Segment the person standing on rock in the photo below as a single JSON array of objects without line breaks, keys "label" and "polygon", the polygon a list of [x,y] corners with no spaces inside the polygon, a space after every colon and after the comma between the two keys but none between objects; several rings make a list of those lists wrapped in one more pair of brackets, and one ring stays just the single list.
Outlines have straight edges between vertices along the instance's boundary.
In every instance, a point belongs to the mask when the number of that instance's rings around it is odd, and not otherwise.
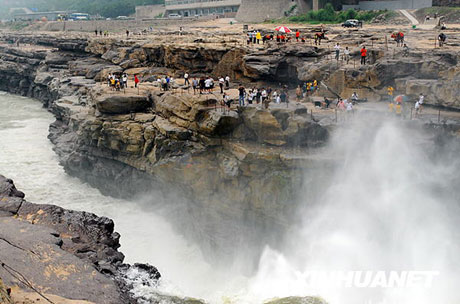
[{"label": "person standing on rock", "polygon": [[423,109],[424,99],[424,95],[421,93],[420,93],[418,102],[420,106],[419,113],[421,113]]},{"label": "person standing on rock", "polygon": [[300,36],[300,32],[298,29],[296,32],[296,40],[298,43]]},{"label": "person standing on rock", "polygon": [[265,103],[265,102],[268,98],[268,94],[266,89],[264,88],[262,88],[261,97],[261,102],[264,103]]},{"label": "person standing on rock", "polygon": [[129,30],[126,30],[126,35],[128,39],[130,33]]},{"label": "person standing on rock", "polygon": [[186,72],[185,71],[184,78],[184,85],[186,85],[190,86],[189,78],[189,74]]},{"label": "person standing on rock", "polygon": [[247,97],[248,104],[252,104],[253,103],[253,99],[254,95],[253,96],[253,91],[251,88],[248,92]]},{"label": "person standing on rock", "polygon": [[279,97],[280,95],[280,101],[281,103],[285,103],[286,101],[286,93],[284,89],[282,90],[281,91]]},{"label": "person standing on rock", "polygon": [[391,101],[393,99],[393,95],[394,89],[392,86],[389,86],[387,90],[388,92],[388,99]]},{"label": "person standing on rock", "polygon": [[205,79],[205,91],[208,93],[212,92],[211,91],[211,81],[210,77],[209,77]]},{"label": "person standing on rock", "polygon": [[224,85],[225,81],[223,77],[222,76],[218,79],[220,90],[221,90],[221,94],[223,94],[224,90]]},{"label": "person standing on rock", "polygon": [[98,36],[98,30],[96,28],[95,32],[95,36]]},{"label": "person standing on rock", "polygon": [[245,106],[245,99],[246,91],[244,87],[242,86],[240,86],[238,90],[239,92],[239,106]]},{"label": "person standing on rock", "polygon": [[227,91],[230,87],[230,77],[227,75],[225,78],[225,83]]},{"label": "person standing on rock", "polygon": [[138,74],[134,75],[134,78],[135,88],[137,88],[140,81],[137,75]]},{"label": "person standing on rock", "polygon": [[365,46],[364,45],[360,52],[361,54],[361,65],[365,65],[366,64],[367,50]]},{"label": "person standing on rock", "polygon": [[414,109],[415,107],[415,117],[416,117],[420,114],[421,110],[421,107],[419,102],[418,100],[415,104]]},{"label": "person standing on rock", "polygon": [[199,82],[198,81],[195,76],[194,79],[192,81],[192,85],[194,94],[196,94],[196,92],[198,89]]},{"label": "person standing on rock", "polygon": [[122,79],[122,85],[124,89],[125,87],[125,90],[128,86],[128,78],[126,74],[123,74]]},{"label": "person standing on rock", "polygon": [[344,59],[348,65],[350,58],[350,51],[348,47],[346,47],[344,51]]},{"label": "person standing on rock", "polygon": [[335,58],[338,62],[339,61],[340,55],[340,48],[341,48],[339,43],[338,43],[334,46],[335,52]]},{"label": "person standing on rock", "polygon": [[260,40],[262,39],[260,31],[257,31],[256,36],[257,44],[260,44]]}]

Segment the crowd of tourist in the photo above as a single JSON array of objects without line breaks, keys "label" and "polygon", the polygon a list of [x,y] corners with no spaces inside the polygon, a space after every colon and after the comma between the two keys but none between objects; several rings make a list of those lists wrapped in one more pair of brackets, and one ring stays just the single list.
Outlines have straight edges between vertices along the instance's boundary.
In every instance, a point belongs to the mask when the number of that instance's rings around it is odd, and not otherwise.
[{"label": "crowd of tourist", "polygon": [[128,76],[126,73],[120,74],[116,74],[112,73],[108,75],[107,79],[107,83],[109,87],[113,90],[119,91],[128,87]]},{"label": "crowd of tourist", "polygon": [[[259,31],[253,30],[255,31],[247,31],[247,45],[256,44],[265,44],[270,41],[275,41],[278,43],[288,43],[293,41],[305,43],[310,37],[310,36],[301,35],[300,29],[298,30],[292,35],[282,32],[278,31],[277,33],[268,33],[264,34]],[[314,34],[313,38],[315,42],[315,45],[321,45],[321,40],[327,39],[326,34],[325,36],[326,32],[323,28],[321,31]]]}]

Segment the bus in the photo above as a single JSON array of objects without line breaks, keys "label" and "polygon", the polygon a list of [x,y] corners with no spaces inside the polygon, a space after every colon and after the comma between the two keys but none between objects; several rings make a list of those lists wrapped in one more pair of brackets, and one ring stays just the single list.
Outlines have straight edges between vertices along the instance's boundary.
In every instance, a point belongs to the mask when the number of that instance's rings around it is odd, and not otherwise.
[{"label": "bus", "polygon": [[68,19],[71,20],[77,21],[84,20],[90,20],[90,15],[85,13],[73,13],[69,15]]}]

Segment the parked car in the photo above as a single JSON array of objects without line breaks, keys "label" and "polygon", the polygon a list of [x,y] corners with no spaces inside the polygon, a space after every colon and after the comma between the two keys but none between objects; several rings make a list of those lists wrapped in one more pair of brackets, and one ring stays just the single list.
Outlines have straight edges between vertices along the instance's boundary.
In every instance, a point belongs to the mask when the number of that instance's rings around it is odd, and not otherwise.
[{"label": "parked car", "polygon": [[348,19],[350,20],[346,20],[342,25],[342,27],[349,27],[347,28],[354,27],[362,27],[362,21],[360,21],[356,19]]},{"label": "parked car", "polygon": [[168,14],[168,18],[174,19],[181,18],[182,18],[182,16],[178,14],[172,13],[173,14]]}]

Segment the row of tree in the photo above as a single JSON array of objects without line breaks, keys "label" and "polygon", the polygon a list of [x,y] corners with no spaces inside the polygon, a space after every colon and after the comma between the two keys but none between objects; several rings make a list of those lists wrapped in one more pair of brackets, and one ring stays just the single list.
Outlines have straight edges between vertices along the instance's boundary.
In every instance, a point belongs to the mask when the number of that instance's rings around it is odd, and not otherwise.
[{"label": "row of tree", "polygon": [[0,13],[3,18],[7,17],[10,8],[21,7],[26,7],[33,10],[42,11],[68,10],[95,15],[99,15],[106,17],[129,16],[135,12],[135,6],[142,5],[163,4],[165,0],[0,0],[0,7],[5,8]]}]

